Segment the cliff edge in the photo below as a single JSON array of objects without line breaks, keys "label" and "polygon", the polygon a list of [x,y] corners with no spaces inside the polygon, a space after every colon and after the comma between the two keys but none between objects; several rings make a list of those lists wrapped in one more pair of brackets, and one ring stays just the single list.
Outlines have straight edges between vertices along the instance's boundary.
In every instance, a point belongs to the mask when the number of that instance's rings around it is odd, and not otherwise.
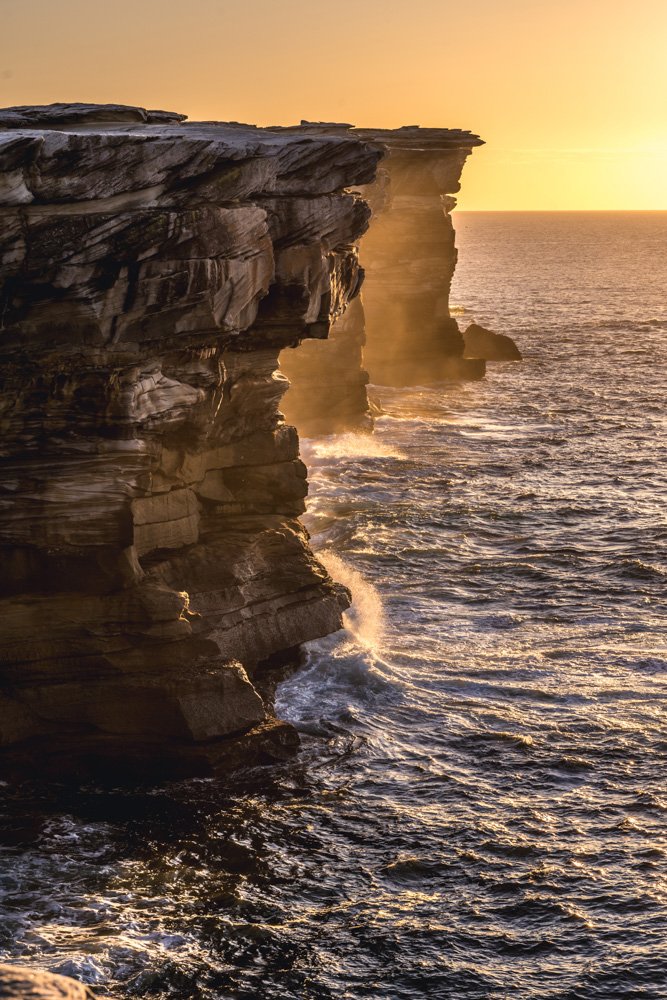
[{"label": "cliff edge", "polygon": [[0,745],[34,750],[41,764],[59,772],[73,761],[179,762],[189,769],[213,767],[235,747],[245,760],[257,746],[271,756],[294,744],[295,734],[275,721],[252,681],[258,664],[300,643],[338,629],[349,597],[312,555],[300,519],[308,486],[295,432],[278,409],[288,382],[278,371],[278,351],[310,337],[323,337],[360,288],[356,245],[371,215],[364,199],[346,190],[372,183],[383,150],[359,137],[271,131],[230,123],[188,123],[178,114],[112,105],[56,105],[0,110],[0,422],[1,430],[0,541],[3,569],[0,602]]}]

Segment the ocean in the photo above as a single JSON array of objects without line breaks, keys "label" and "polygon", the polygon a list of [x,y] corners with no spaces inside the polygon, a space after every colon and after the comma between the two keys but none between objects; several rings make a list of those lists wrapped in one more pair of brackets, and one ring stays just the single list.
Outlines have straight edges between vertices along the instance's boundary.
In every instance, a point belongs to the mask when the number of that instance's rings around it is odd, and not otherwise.
[{"label": "ocean", "polygon": [[667,417],[667,213],[457,213],[459,262],[450,300],[462,329],[472,320],[516,338],[525,361],[489,364],[485,381],[370,390],[383,409],[374,436],[346,435],[303,441],[302,450],[312,488],[306,521],[321,559],[354,594],[344,631],[308,646],[306,665],[278,688],[278,713],[299,727],[304,750],[293,762],[243,773],[235,785],[198,779],[147,789],[4,787],[0,841],[0,957],[77,976],[105,997],[302,1000],[595,1000],[667,997]]}]

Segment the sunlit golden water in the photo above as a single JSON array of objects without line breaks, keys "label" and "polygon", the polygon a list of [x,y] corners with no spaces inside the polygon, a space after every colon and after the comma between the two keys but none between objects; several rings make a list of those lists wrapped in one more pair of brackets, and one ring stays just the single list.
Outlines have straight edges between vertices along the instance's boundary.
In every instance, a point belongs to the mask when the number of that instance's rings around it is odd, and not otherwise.
[{"label": "sunlit golden water", "polygon": [[667,215],[458,216],[460,263],[453,294],[462,325],[473,318],[517,337],[525,362],[492,366],[484,383],[376,390],[385,411],[373,439],[350,435],[310,441],[304,447],[313,486],[307,521],[325,562],[355,593],[346,631],[310,646],[308,666],[279,689],[279,708],[301,728],[305,752],[292,765],[245,774],[233,792],[207,780],[142,791],[6,789],[0,945],[9,958],[76,974],[109,996],[284,998],[603,1000],[667,997],[667,702],[665,352],[667,332]]}]

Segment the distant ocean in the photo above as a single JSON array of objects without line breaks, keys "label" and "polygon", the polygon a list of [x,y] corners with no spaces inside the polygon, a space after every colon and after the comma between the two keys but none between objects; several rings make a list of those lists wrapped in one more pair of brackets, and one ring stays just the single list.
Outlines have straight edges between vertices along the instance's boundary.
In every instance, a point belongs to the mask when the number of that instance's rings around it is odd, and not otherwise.
[{"label": "distant ocean", "polygon": [[146,791],[4,789],[0,871],[0,951],[7,958],[79,976],[101,996],[265,1000],[617,1000],[667,998],[667,213],[455,213],[459,259],[451,300],[460,326],[476,321],[517,339],[524,362],[490,364],[485,381],[372,391],[385,410],[373,437],[345,435],[303,442],[312,482],[307,521],[322,559],[355,594],[345,632],[310,645],[307,666],[279,687],[279,712],[300,727],[305,751],[285,766],[246,773],[233,790],[207,779]]}]

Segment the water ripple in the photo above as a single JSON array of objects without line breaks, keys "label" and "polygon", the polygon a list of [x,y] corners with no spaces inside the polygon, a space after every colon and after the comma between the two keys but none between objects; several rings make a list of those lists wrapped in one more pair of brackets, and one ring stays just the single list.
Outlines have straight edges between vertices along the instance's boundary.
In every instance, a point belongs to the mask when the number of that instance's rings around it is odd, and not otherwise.
[{"label": "water ripple", "polygon": [[75,975],[110,997],[416,1000],[425,996],[447,1000],[624,1000],[667,996],[667,796],[665,792],[667,681],[664,354],[667,325],[667,215],[459,215],[460,264],[452,295],[460,313],[518,338],[525,363],[491,365],[485,382],[410,389],[373,389],[384,409],[375,437],[348,435],[309,442],[304,450],[312,473],[308,523],[325,562],[355,595],[344,633],[310,645],[305,669],[281,685],[278,706],[301,729],[305,749],[297,761],[246,773],[233,789],[209,780],[147,790],[3,788],[0,951],[9,958]]}]

